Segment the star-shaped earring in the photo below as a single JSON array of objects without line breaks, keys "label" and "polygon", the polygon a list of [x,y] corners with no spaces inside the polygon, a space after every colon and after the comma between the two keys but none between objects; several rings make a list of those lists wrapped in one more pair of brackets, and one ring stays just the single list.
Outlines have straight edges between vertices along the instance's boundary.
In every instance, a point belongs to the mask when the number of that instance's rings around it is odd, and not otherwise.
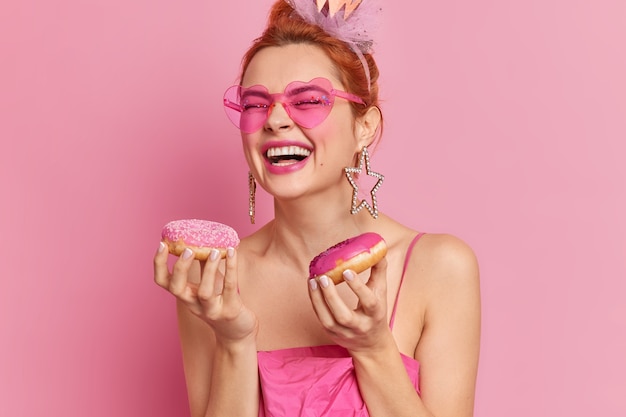
[{"label": "star-shaped earring", "polygon": [[[364,147],[359,158],[359,163],[357,167],[348,167],[344,168],[348,180],[353,188],[353,194],[351,208],[351,214],[355,214],[365,207],[375,220],[378,216],[378,210],[376,197],[376,193],[381,186],[385,176],[371,170],[369,155],[367,147]],[[370,192],[372,203],[371,205],[364,199],[358,204],[358,192],[359,188],[354,178],[353,174],[361,174],[365,163],[366,174],[378,179],[376,183]]]}]

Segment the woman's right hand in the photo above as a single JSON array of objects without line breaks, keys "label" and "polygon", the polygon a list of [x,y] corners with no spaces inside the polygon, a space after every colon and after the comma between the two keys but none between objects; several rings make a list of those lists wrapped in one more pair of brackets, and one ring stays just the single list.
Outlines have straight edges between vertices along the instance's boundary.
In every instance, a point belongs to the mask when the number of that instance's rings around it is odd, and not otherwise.
[{"label": "woman's right hand", "polygon": [[162,241],[154,260],[154,279],[157,284],[168,291],[189,308],[191,312],[209,324],[212,328],[218,341],[226,344],[235,343],[251,337],[256,337],[258,322],[255,314],[244,305],[238,292],[237,259],[237,251],[233,248],[228,247],[224,274],[219,269],[221,259],[217,250],[213,250],[208,260],[201,263],[199,283],[190,279],[192,267],[194,260],[193,253],[190,249],[186,249],[173,266],[171,274],[167,265],[168,253],[166,245]]}]

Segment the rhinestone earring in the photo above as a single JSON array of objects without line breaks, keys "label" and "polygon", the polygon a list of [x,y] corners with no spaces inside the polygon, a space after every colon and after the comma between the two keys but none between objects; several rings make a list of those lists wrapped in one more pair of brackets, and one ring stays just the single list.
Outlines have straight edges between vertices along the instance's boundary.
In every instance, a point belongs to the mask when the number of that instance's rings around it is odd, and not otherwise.
[{"label": "rhinestone earring", "polygon": [[[359,157],[358,167],[348,167],[344,168],[347,178],[353,189],[351,205],[351,214],[357,214],[361,209],[366,208],[374,219],[378,219],[378,210],[376,194],[383,182],[384,176],[379,173],[372,171],[370,165],[370,159],[367,147],[363,147]],[[359,189],[356,178],[358,178],[361,173],[365,164],[366,175],[374,177],[378,179],[370,192],[371,200],[372,201],[371,205],[364,199],[359,202],[359,198],[358,193]]]},{"label": "rhinestone earring", "polygon": [[251,224],[255,224],[255,202],[256,186],[256,182],[253,175],[250,171],[248,174],[249,179],[248,184],[249,182],[249,215]]}]

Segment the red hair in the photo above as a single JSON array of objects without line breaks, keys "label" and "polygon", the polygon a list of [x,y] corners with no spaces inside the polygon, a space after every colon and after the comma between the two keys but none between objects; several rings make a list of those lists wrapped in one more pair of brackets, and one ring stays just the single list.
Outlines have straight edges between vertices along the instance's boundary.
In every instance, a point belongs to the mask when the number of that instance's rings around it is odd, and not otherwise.
[{"label": "red hair", "polygon": [[[267,26],[262,35],[255,40],[242,59],[242,67],[240,79],[242,79],[253,57],[262,49],[268,47],[278,47],[290,44],[305,43],[315,45],[323,49],[334,65],[338,72],[339,78],[346,91],[356,95],[363,99],[366,105],[351,103],[355,117],[363,116],[371,106],[379,107],[378,84],[379,71],[375,61],[371,54],[363,54],[369,68],[370,80],[369,86],[365,71],[360,60],[348,44],[331,36],[320,28],[301,19],[290,5],[283,0],[278,0],[270,10]],[[382,128],[382,119],[379,133]]]}]

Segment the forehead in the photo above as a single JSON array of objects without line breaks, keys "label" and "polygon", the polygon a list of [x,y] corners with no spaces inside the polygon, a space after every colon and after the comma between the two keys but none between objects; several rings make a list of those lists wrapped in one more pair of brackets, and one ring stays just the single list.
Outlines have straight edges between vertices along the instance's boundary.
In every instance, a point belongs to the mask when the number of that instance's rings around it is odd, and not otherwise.
[{"label": "forehead", "polygon": [[323,77],[331,81],[334,87],[339,89],[343,88],[338,76],[338,72],[331,60],[320,47],[309,44],[289,44],[281,47],[268,47],[261,50],[252,58],[242,80],[242,86],[247,87],[259,84],[266,86],[271,93],[282,92],[289,83],[295,81],[309,81],[314,78]]}]

